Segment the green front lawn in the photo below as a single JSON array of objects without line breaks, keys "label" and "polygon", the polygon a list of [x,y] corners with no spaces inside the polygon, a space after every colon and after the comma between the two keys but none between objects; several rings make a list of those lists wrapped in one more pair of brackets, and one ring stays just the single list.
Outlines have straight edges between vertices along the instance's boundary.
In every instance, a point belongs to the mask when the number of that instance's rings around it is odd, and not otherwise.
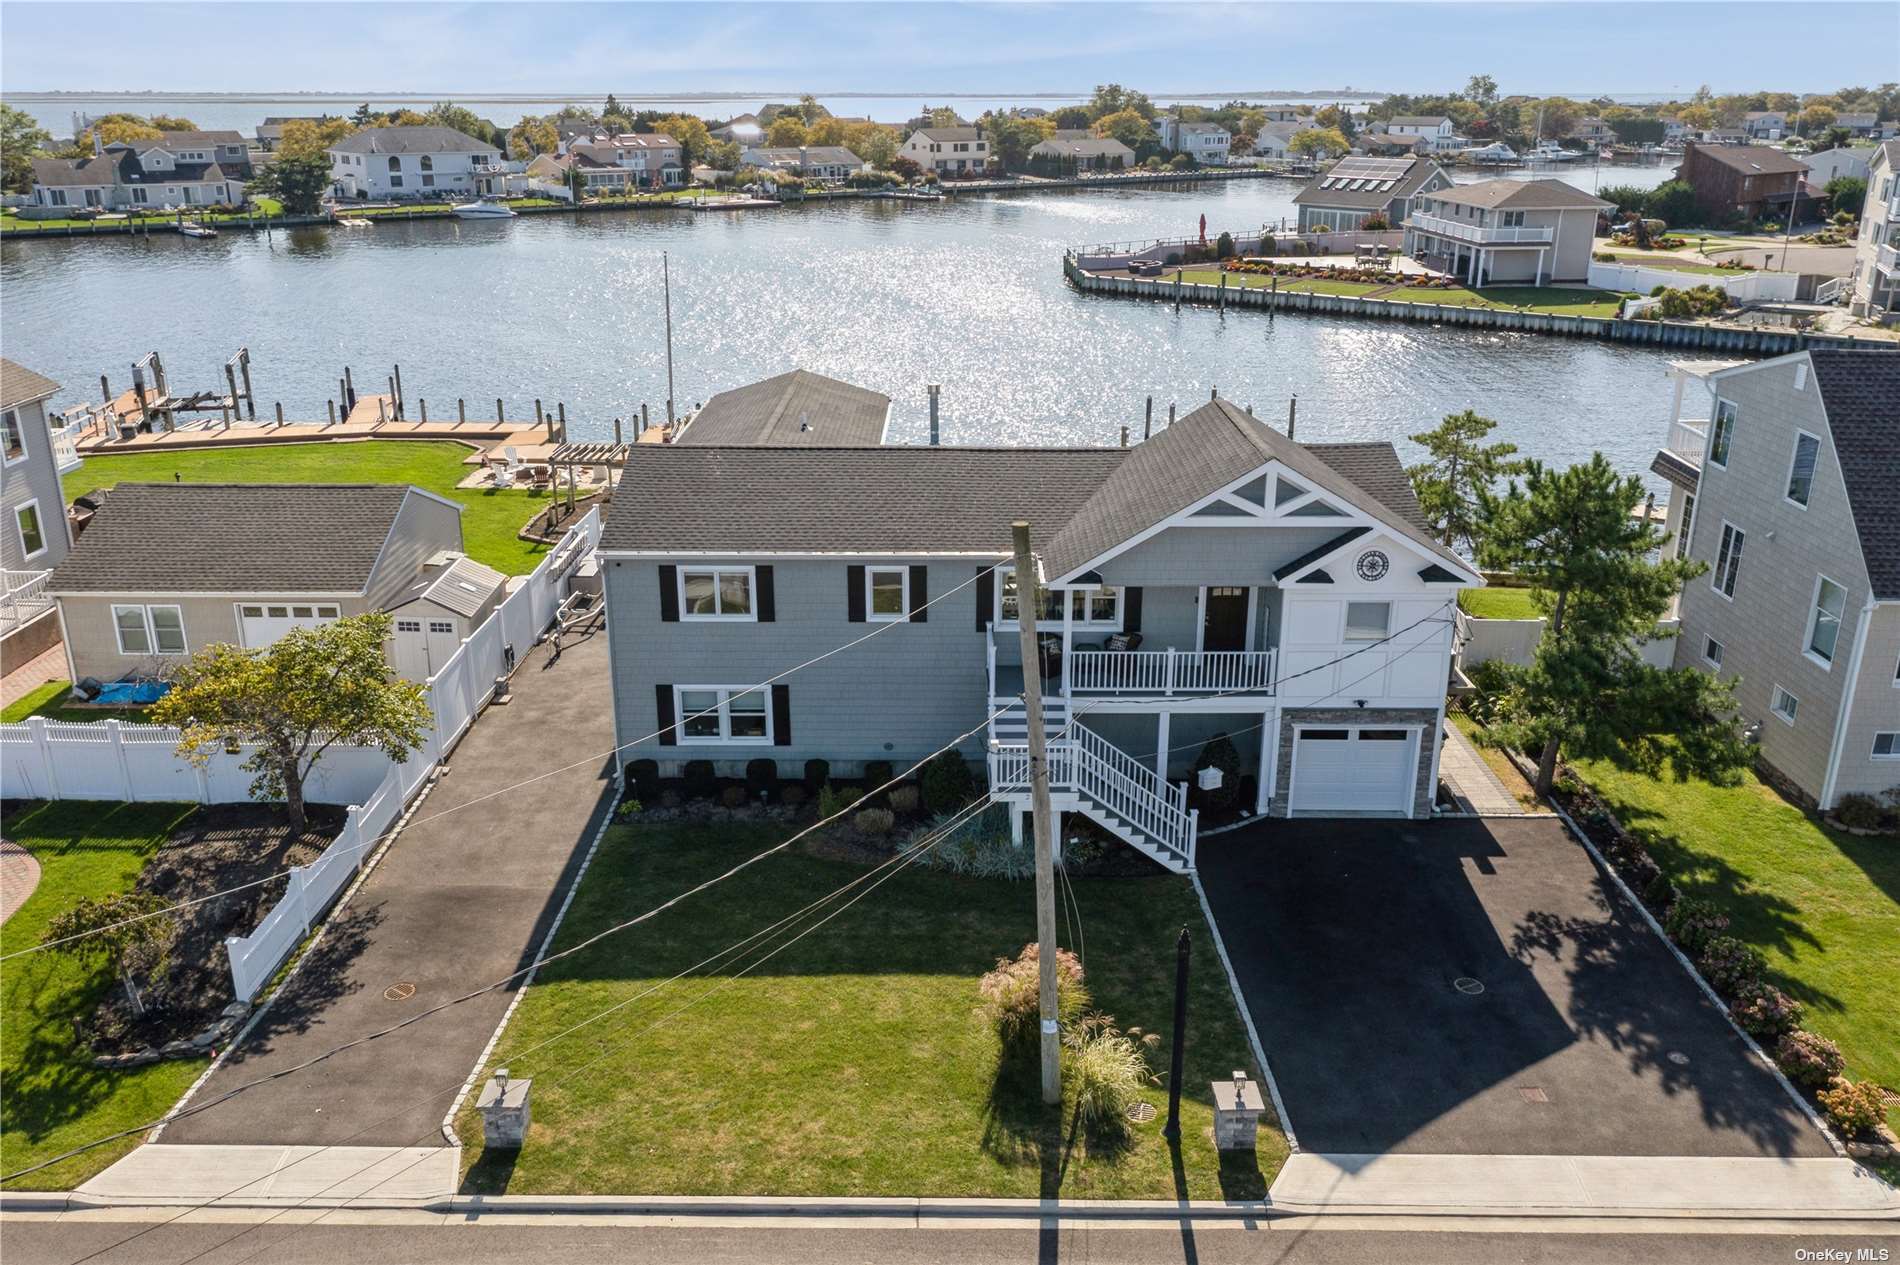
[{"label": "green front lawn", "polygon": [[1617,292],[1583,287],[1486,286],[1477,291],[1490,306],[1524,307],[1537,312],[1577,316],[1612,318],[1617,315],[1626,296]]},{"label": "green front lawn", "polygon": [[[72,1020],[89,1013],[103,992],[117,985],[112,970],[94,961],[41,952],[6,963],[0,982],[0,1172],[11,1172],[101,1136],[162,1117],[204,1069],[203,1060],[167,1061],[128,1071],[98,1070],[75,1041]],[[67,801],[9,804],[6,836],[32,853],[41,868],[39,884],[23,906],[0,927],[0,952],[11,953],[38,943],[50,921],[83,898],[102,898],[128,892],[149,858],[195,806],[180,804],[123,804]],[[96,1149],[14,1183],[20,1189],[68,1189],[100,1171],[139,1143],[137,1135]]]},{"label": "green front lawn", "polygon": [[1538,619],[1545,614],[1536,605],[1530,588],[1486,587],[1463,590],[1459,593],[1459,605],[1467,614],[1477,618],[1515,620]]},{"label": "green front lawn", "polygon": [[55,721],[89,722],[115,718],[128,723],[147,723],[148,709],[140,707],[106,708],[65,705],[71,682],[61,680],[48,683],[29,692],[0,710],[0,723],[18,723],[35,716]]},{"label": "green front lawn", "polygon": [[1774,981],[1807,1008],[1803,1026],[1837,1041],[1846,1056],[1848,1075],[1900,1089],[1900,867],[1900,846],[1891,838],[1859,837],[1829,829],[1749,774],[1734,789],[1653,779],[1586,762],[1579,770],[1684,892],[1716,902],[1731,919],[1730,932],[1766,954]]},{"label": "green front lawn", "polygon": [[[1117,1152],[1074,1141],[1063,1116],[1041,1107],[1034,1076],[998,1075],[998,1042],[977,1013],[979,976],[1034,937],[1034,885],[907,869],[749,975],[734,974],[755,952],[677,982],[538,1052],[519,1052],[660,982],[868,872],[858,865],[789,853],[765,861],[681,906],[544,970],[501,1039],[493,1063],[535,1079],[533,1128],[520,1155],[482,1155],[480,1119],[471,1107],[460,1120],[469,1189],[479,1192],[828,1195],[1205,1199],[1260,1197],[1287,1153],[1279,1132],[1263,1120],[1259,1156],[1223,1163],[1212,1145],[1209,1081],[1251,1064],[1246,1035],[1191,887],[1176,877],[1075,879],[1087,978],[1097,1008],[1165,1038],[1170,1023],[1175,939],[1183,924],[1193,929],[1194,959],[1179,1168],[1159,1134],[1168,1095],[1156,1084],[1143,1096],[1161,1112]],[[574,901],[555,948],[567,946],[779,842],[790,827],[749,824],[613,826]],[[1166,1046],[1150,1051],[1154,1070],[1166,1074]]]},{"label": "green front lawn", "polygon": [[80,467],[64,477],[67,499],[126,480],[171,482],[175,475],[189,482],[288,483],[345,482],[410,483],[464,504],[463,539],[469,555],[508,574],[531,572],[546,548],[518,538],[517,533],[549,498],[548,492],[523,489],[459,489],[455,486],[467,473],[468,446],[446,441],[379,440],[366,442],[277,444],[240,448],[133,453],[124,455],[88,456]]}]

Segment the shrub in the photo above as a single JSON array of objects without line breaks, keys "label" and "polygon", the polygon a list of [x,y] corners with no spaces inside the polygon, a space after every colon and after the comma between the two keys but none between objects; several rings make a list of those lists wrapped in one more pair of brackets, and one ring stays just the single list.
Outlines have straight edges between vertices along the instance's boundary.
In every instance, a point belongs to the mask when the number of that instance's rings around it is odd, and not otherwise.
[{"label": "shrub", "polygon": [[864,767],[864,794],[871,794],[893,781],[895,774],[892,762],[884,760],[867,761]]},{"label": "shrub", "polygon": [[1664,922],[1665,931],[1685,952],[1696,954],[1713,938],[1728,930],[1729,920],[1712,902],[1697,898],[1682,898],[1672,906]]},{"label": "shrub", "polygon": [[920,782],[924,802],[932,812],[949,812],[961,807],[973,796],[975,789],[975,778],[969,764],[959,752],[950,750],[941,753],[928,762],[922,771]]},{"label": "shrub", "polygon": [[909,814],[916,812],[919,806],[921,797],[919,788],[911,783],[895,787],[888,795],[887,801],[891,810],[896,813]]},{"label": "shrub", "polygon": [[1877,1085],[1868,1081],[1857,1082],[1835,1075],[1817,1097],[1829,1120],[1841,1133],[1850,1137],[1871,1132],[1885,1119],[1886,1105],[1883,1094]]},{"label": "shrub", "polygon": [[688,799],[707,799],[712,797],[716,788],[716,775],[713,762],[704,758],[686,761],[682,770],[682,790]]},{"label": "shrub", "polygon": [[658,762],[651,759],[638,759],[631,762],[627,767],[628,778],[632,785],[636,796],[643,801],[652,801],[658,797],[660,783]]},{"label": "shrub", "polygon": [[1365,231],[1388,231],[1391,227],[1383,214],[1379,212],[1374,212],[1363,221],[1360,227]]},{"label": "shrub", "polygon": [[794,807],[801,806],[809,800],[810,796],[801,783],[793,783],[785,786],[781,789],[779,798],[781,803],[787,806]]},{"label": "shrub", "polygon": [[1659,870],[1643,889],[1641,895],[1646,905],[1653,911],[1668,911],[1676,904],[1680,897],[1680,892],[1672,881]]},{"label": "shrub", "polygon": [[1190,155],[1184,153],[1173,156],[1167,163],[1169,170],[1180,171],[1186,171],[1195,168],[1195,161]]},{"label": "shrub", "polygon": [[1773,1051],[1774,1062],[1791,1081],[1812,1088],[1824,1086],[1844,1069],[1844,1059],[1838,1047],[1829,1039],[1802,1029],[1796,1029],[1780,1037]]},{"label": "shrub", "polygon": [[815,794],[828,783],[830,770],[828,761],[821,759],[810,759],[805,762],[803,774],[803,785],[809,793]]},{"label": "shrub", "polygon": [[1145,1051],[1159,1043],[1159,1036],[1133,1028],[1123,1032],[1104,1014],[1087,1015],[1064,1033],[1065,1060],[1076,1116],[1082,1128],[1092,1137],[1120,1137],[1126,1133],[1130,1123],[1128,1113],[1146,1087],[1160,1083],[1149,1067]]},{"label": "shrub", "polygon": [[1616,258],[1612,252],[1602,251],[1592,253],[1592,259],[1599,262],[1615,262]]},{"label": "shrub", "polygon": [[[1031,942],[1014,958],[1003,958],[979,981],[980,1011],[995,1030],[1006,1057],[1037,1053],[1040,1028],[1040,973],[1039,946]],[[1066,1025],[1080,1017],[1090,1001],[1080,960],[1070,951],[1058,949],[1056,964],[1059,1020]]]},{"label": "shrub", "polygon": [[862,792],[854,788],[838,787],[826,784],[820,788],[818,795],[818,813],[821,819],[829,819],[841,814],[850,808],[862,798]]},{"label": "shrub", "polygon": [[1879,803],[1871,794],[1853,793],[1841,796],[1834,811],[1834,816],[1844,825],[1852,829],[1869,830],[1876,829],[1882,824],[1883,813]]},{"label": "shrub", "polygon": [[1781,990],[1764,982],[1758,982],[1751,987],[1739,991],[1730,1009],[1738,1025],[1746,1032],[1760,1040],[1774,1040],[1796,1029],[1802,1017],[1802,1006]]},{"label": "shrub", "polygon": [[917,858],[918,864],[969,877],[1023,880],[1034,876],[1034,851],[1030,845],[1014,843],[1009,834],[1008,806],[995,803],[968,820],[950,827],[951,815],[942,815],[912,833],[906,847],[915,847],[947,827],[950,832]]},{"label": "shrub", "polygon": [[1731,998],[1742,995],[1761,983],[1766,970],[1765,958],[1759,951],[1732,936],[1721,935],[1708,939],[1697,960],[1701,973],[1722,997]]},{"label": "shrub", "polygon": [[1216,244],[1216,257],[1220,259],[1227,259],[1233,257],[1235,253],[1235,242],[1231,232],[1224,231],[1219,234]]},{"label": "shrub", "polygon": [[776,762],[769,758],[756,758],[747,762],[745,773],[746,790],[754,800],[770,796],[778,790],[778,772]]},{"label": "shrub", "polygon": [[1238,800],[1241,763],[1238,751],[1230,737],[1222,731],[1210,739],[1195,762],[1194,771],[1197,776],[1202,769],[1213,767],[1220,769],[1223,775],[1221,786],[1212,790],[1199,792],[1208,808],[1218,810],[1232,807]]},{"label": "shrub", "polygon": [[737,809],[746,806],[749,801],[749,796],[745,787],[737,785],[729,785],[720,792],[719,798],[722,805],[729,809]]},{"label": "shrub", "polygon": [[887,808],[866,808],[857,813],[853,821],[854,827],[861,833],[877,837],[888,836],[895,824],[895,817],[892,811]]}]

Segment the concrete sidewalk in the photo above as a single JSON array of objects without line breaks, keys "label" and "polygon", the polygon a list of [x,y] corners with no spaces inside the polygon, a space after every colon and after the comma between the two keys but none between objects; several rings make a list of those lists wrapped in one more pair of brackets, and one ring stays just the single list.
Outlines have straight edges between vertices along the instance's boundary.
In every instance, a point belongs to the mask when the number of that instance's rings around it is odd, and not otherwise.
[{"label": "concrete sidewalk", "polygon": [[[454,751],[444,776],[352,899],[342,906],[272,1006],[184,1106],[188,1108],[513,973],[533,960],[567,886],[610,802],[612,729],[605,633],[600,630],[551,663],[546,645],[533,649],[512,679],[513,702],[484,711]],[[512,987],[495,991],[165,1127],[159,1144],[391,1147],[439,1146],[439,1124],[514,995]]]}]

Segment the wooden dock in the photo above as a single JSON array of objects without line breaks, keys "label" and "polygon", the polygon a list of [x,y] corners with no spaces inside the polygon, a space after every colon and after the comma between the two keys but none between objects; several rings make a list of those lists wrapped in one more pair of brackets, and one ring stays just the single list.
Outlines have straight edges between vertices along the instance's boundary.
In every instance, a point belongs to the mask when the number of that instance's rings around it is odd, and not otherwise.
[{"label": "wooden dock", "polygon": [[469,464],[477,464],[488,451],[512,445],[524,460],[530,452],[553,446],[547,426],[521,420],[455,421],[377,420],[376,397],[359,397],[348,419],[336,422],[270,421],[194,422],[174,430],[135,433],[127,437],[93,435],[77,443],[81,456],[106,456],[119,454],[321,442],[360,442],[368,440],[411,440],[459,442],[470,447]]}]

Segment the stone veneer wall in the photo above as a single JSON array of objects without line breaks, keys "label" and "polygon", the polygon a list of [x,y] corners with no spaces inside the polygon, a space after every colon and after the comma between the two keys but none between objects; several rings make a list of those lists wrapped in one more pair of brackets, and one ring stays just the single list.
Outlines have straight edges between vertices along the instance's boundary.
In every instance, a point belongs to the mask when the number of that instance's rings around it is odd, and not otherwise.
[{"label": "stone veneer wall", "polygon": [[1412,814],[1414,818],[1430,817],[1435,797],[1435,788],[1432,784],[1433,755],[1438,737],[1438,713],[1436,709],[1383,709],[1355,708],[1284,708],[1281,713],[1275,792],[1269,805],[1268,816],[1288,817],[1288,798],[1292,773],[1295,725],[1367,728],[1421,726]]}]

